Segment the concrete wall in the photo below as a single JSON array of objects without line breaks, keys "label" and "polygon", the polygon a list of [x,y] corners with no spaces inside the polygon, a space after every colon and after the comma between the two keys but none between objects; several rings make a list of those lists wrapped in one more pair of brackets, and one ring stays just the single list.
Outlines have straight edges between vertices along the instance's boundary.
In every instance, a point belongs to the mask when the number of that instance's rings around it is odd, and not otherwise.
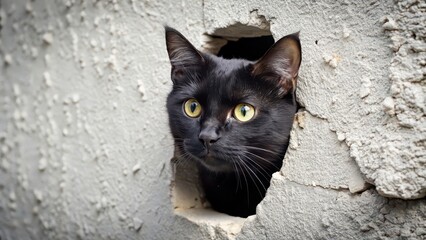
[{"label": "concrete wall", "polygon": [[[426,5],[421,1],[361,1],[354,3],[322,0],[318,1],[189,1],[76,1],[27,1],[1,0],[0,18],[0,239],[310,239],[372,239],[382,238],[421,239],[426,237],[426,123],[425,119]],[[163,26],[165,22],[178,29],[198,47],[209,48],[209,39],[203,33],[235,37],[251,34],[248,28],[260,35],[269,31],[277,38],[300,29],[303,52],[303,59],[298,88],[298,101],[303,106],[294,123],[290,148],[281,171],[275,174],[265,200],[257,207],[257,214],[246,219],[236,218],[197,208],[188,209],[183,196],[170,196],[175,184],[172,172],[173,143],[168,130],[164,99],[171,87],[169,77],[170,67],[165,48]]]}]

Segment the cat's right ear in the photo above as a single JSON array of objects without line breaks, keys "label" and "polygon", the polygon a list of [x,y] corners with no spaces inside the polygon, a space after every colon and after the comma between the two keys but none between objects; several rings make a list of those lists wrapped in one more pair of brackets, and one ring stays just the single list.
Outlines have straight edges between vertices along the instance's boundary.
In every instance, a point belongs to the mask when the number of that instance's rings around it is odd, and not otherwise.
[{"label": "cat's right ear", "polygon": [[267,52],[264,56],[253,65],[252,74],[263,79],[273,83],[280,87],[280,95],[284,96],[286,94],[290,92],[295,91],[299,69],[302,57],[301,46],[299,38],[299,33],[295,33],[286,36],[277,41]]},{"label": "cat's right ear", "polygon": [[200,52],[180,33],[176,30],[172,28],[165,26],[165,33],[167,49],[172,69],[171,75],[173,83],[176,83],[180,80],[185,78],[187,73],[191,73],[198,68],[203,65],[205,61]]}]

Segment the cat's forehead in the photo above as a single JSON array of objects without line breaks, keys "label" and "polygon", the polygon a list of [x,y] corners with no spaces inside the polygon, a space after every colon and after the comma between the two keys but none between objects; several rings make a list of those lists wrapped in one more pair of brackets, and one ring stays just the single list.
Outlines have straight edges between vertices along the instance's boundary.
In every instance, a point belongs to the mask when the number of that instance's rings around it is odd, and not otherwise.
[{"label": "cat's forehead", "polygon": [[237,101],[253,95],[253,87],[250,86],[253,81],[248,69],[249,65],[253,62],[241,59],[225,59],[213,56],[209,56],[204,74],[201,78],[196,90],[197,97],[199,97],[201,101],[214,102],[228,102]]},{"label": "cat's forehead", "polygon": [[243,86],[251,77],[248,71],[249,66],[252,62],[242,59],[224,59],[219,57],[213,56],[209,56],[204,77],[205,82],[204,86],[209,88],[222,89],[237,89]]},{"label": "cat's forehead", "polygon": [[209,70],[222,75],[230,75],[234,74],[239,71],[240,71],[250,65],[253,62],[243,59],[226,59],[212,55],[207,55],[208,61],[208,66]]}]

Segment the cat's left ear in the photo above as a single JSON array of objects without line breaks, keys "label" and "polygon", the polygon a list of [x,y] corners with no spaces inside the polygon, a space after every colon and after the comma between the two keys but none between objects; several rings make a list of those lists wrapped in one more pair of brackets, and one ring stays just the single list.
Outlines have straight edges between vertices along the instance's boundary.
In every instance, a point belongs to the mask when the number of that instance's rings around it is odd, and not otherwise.
[{"label": "cat's left ear", "polygon": [[180,80],[185,78],[188,74],[194,73],[192,72],[197,69],[204,64],[205,61],[200,52],[180,33],[176,30],[169,27],[165,27],[165,33],[167,49],[171,65],[172,65],[172,71],[171,73],[173,82],[176,83]]},{"label": "cat's left ear", "polygon": [[301,46],[299,38],[299,32],[285,36],[278,41],[268,50],[266,54],[253,65],[252,74],[257,77],[259,77],[268,81],[271,81],[281,87],[282,92],[281,96],[295,90],[298,73],[301,62]]}]

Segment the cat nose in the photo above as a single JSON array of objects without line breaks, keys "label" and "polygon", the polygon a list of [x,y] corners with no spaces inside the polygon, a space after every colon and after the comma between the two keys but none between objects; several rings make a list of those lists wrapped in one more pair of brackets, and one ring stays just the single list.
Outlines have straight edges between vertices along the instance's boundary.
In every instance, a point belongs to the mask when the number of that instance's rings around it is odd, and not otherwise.
[{"label": "cat nose", "polygon": [[219,131],[214,127],[207,127],[202,130],[199,135],[199,139],[208,150],[212,144],[218,141],[220,138],[221,137]]}]

